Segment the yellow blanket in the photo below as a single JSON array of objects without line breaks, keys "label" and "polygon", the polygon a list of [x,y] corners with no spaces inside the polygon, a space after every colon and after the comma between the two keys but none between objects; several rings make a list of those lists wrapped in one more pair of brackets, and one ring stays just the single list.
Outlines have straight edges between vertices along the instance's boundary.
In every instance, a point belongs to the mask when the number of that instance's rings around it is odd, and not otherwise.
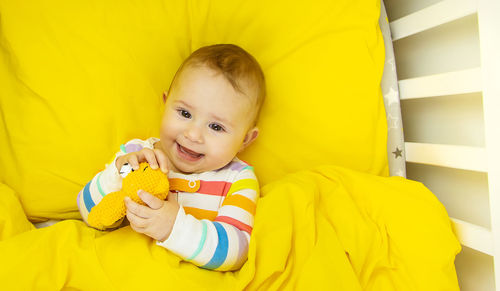
[{"label": "yellow blanket", "polygon": [[223,273],[204,270],[182,261],[162,247],[157,246],[153,240],[126,227],[110,232],[102,232],[89,228],[82,221],[68,220],[43,229],[34,230],[24,217],[13,192],[5,186],[0,186],[0,229],[4,240],[0,242],[0,290],[55,290],[75,288],[81,290],[154,290],[160,288],[172,290],[238,290],[242,289],[285,290],[459,290],[453,260],[460,250],[460,246],[452,231],[446,211],[431,192],[419,183],[396,177],[380,177],[326,165],[315,170],[296,173],[263,187],[251,240],[248,262],[239,271]]}]

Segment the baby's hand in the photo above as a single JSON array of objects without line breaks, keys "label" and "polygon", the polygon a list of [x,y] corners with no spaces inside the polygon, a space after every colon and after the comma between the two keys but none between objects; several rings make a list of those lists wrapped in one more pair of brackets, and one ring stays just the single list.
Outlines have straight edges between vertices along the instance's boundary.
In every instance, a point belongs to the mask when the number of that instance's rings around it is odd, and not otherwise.
[{"label": "baby's hand", "polygon": [[169,236],[172,230],[180,206],[175,200],[171,199],[172,195],[167,196],[170,198],[166,201],[161,200],[142,190],[138,190],[138,196],[148,205],[144,206],[136,203],[128,197],[125,197],[125,202],[127,209],[127,217],[133,230],[140,233],[143,233],[158,241],[164,242]]},{"label": "baby's hand", "polygon": [[162,172],[167,173],[168,171],[168,159],[164,153],[164,152],[159,149],[154,149],[144,148],[141,150],[136,152],[132,152],[122,156],[116,159],[116,167],[119,171],[123,165],[128,163],[132,167],[133,171],[139,169],[139,163],[144,162],[148,162],[152,169],[156,169],[160,167]]}]

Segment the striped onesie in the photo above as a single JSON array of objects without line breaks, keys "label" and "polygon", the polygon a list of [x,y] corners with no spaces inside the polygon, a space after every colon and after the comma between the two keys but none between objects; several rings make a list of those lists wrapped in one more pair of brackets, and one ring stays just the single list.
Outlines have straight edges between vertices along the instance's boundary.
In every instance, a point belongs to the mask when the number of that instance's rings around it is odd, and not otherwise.
[{"label": "striped onesie", "polygon": [[[259,195],[259,186],[252,167],[235,157],[229,164],[220,169],[201,173],[185,174],[169,171],[168,176],[170,180],[185,181],[184,185],[192,185],[193,189],[185,192],[173,191],[169,194],[175,197],[180,206],[171,234],[164,242],[157,241],[157,245],[164,247],[179,256],[183,259],[203,268],[224,271],[239,269],[247,259],[248,247],[251,233],[253,228],[256,205]],[[112,163],[108,164],[104,170],[96,175],[80,192],[77,199],[81,215],[85,222],[92,207],[101,201],[102,197],[108,193],[120,190],[122,178],[118,172],[115,165],[116,158],[127,153],[138,151],[145,147],[153,149],[153,144],[160,140],[156,138],[150,138],[145,141],[137,139],[132,140],[121,146],[121,151],[116,154]],[[118,227],[121,221],[114,225]]]}]

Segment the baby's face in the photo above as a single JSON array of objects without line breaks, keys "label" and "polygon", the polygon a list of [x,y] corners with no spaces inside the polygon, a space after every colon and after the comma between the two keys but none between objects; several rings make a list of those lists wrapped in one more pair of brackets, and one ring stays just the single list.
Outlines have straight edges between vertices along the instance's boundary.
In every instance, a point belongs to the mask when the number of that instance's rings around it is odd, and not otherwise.
[{"label": "baby's face", "polygon": [[218,169],[229,163],[241,148],[249,130],[253,129],[254,110],[252,99],[235,90],[222,74],[203,66],[191,66],[184,69],[173,86],[166,102],[165,111],[161,126],[161,148],[168,157],[175,171],[187,173],[198,173]]}]

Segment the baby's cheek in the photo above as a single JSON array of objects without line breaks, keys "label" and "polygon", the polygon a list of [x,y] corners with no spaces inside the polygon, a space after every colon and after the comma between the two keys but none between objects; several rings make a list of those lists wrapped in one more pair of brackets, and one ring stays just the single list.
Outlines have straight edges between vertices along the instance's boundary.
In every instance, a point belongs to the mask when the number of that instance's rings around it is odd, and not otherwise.
[{"label": "baby's cheek", "polygon": [[172,118],[168,116],[165,116],[162,121],[162,123],[160,129],[160,134],[161,138],[170,138],[175,137],[175,135],[178,130],[176,130],[176,124],[174,120],[172,120]]},{"label": "baby's cheek", "polygon": [[221,163],[229,163],[236,155],[239,149],[239,144],[233,143],[226,143],[226,144],[215,147],[214,151],[216,156],[217,156]]}]

